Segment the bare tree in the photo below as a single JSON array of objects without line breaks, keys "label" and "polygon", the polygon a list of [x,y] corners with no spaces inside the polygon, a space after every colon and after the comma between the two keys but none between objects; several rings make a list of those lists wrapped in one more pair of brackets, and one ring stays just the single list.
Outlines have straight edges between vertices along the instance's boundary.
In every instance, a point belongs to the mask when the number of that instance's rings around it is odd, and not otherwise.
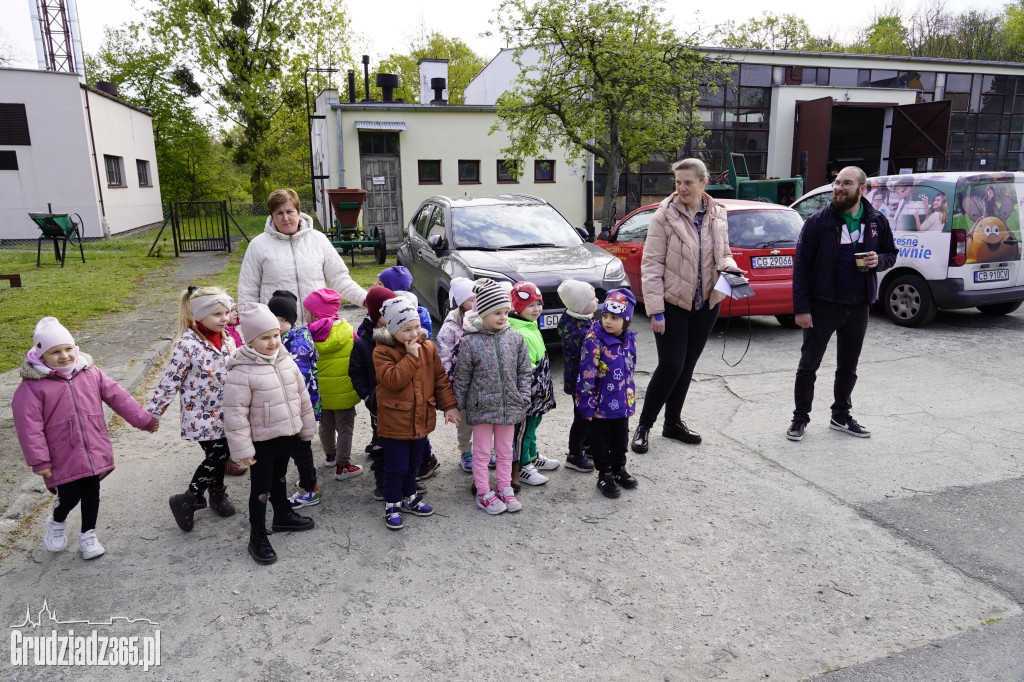
[{"label": "bare tree", "polygon": [[949,35],[951,51],[948,57],[956,59],[975,60],[1000,60],[1003,56],[1003,45],[1000,39],[1001,17],[992,12],[981,11],[972,9],[959,14],[953,19]]},{"label": "bare tree", "polygon": [[947,9],[943,0],[936,0],[932,2],[920,2],[907,21],[908,26],[907,47],[909,56],[942,58],[947,57],[950,49],[950,28],[955,18]]}]

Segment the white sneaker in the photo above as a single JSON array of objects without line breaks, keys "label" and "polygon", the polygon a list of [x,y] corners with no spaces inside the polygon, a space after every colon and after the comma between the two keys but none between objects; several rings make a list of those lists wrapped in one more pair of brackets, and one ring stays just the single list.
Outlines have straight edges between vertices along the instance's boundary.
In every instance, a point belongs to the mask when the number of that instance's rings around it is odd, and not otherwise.
[{"label": "white sneaker", "polygon": [[539,473],[532,463],[522,468],[519,475],[520,482],[532,486],[538,486],[546,484],[549,479],[544,475]]},{"label": "white sneaker", "polygon": [[507,487],[496,494],[497,498],[506,505],[507,512],[517,512],[523,509],[522,505],[515,496],[514,491],[511,487]]},{"label": "white sneaker", "polygon": [[66,524],[55,522],[51,514],[46,520],[46,531],[43,539],[44,545],[48,551],[57,552],[64,550],[66,546]]},{"label": "white sneaker", "polygon": [[560,463],[558,460],[544,458],[543,456],[539,456],[532,464],[538,471],[547,471],[559,469]]},{"label": "white sneaker", "polygon": [[507,507],[495,494],[493,491],[488,490],[486,493],[476,495],[476,502],[478,506],[489,514],[495,515],[506,511]]},{"label": "white sneaker", "polygon": [[89,560],[105,554],[105,550],[96,537],[94,529],[80,534],[80,550],[84,559]]}]

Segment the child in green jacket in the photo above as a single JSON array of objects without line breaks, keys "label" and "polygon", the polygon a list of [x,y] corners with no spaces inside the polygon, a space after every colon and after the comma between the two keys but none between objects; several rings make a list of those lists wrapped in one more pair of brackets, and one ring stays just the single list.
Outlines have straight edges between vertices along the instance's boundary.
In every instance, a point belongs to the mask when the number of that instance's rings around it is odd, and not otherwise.
[{"label": "child in green jacket", "polygon": [[322,417],[319,428],[319,435],[325,454],[325,466],[336,465],[336,480],[342,480],[362,474],[362,467],[351,463],[351,447],[356,412],[355,407],[360,400],[349,376],[349,363],[354,343],[354,330],[348,322],[338,317],[340,306],[340,295],[334,290],[324,288],[311,292],[303,301],[306,320],[318,354],[317,370],[322,406]]},{"label": "child in green jacket", "polygon": [[514,314],[509,317],[509,326],[523,335],[529,352],[532,372],[531,397],[525,421],[515,426],[514,450],[519,456],[513,463],[512,483],[514,489],[518,491],[520,483],[539,486],[545,484],[549,479],[539,471],[556,469],[560,466],[557,460],[544,458],[538,453],[536,432],[544,414],[555,408],[555,401],[549,359],[537,321],[542,313],[542,295],[538,287],[530,282],[521,281],[512,286],[511,301]]}]

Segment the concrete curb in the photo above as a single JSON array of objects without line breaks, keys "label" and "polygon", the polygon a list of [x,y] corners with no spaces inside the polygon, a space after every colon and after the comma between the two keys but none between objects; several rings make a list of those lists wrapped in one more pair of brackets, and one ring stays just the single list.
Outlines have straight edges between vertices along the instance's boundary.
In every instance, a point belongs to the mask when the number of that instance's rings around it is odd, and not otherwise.
[{"label": "concrete curb", "polygon": [[[43,480],[38,476],[33,474],[25,478],[19,488],[20,492],[0,517],[0,539],[4,539],[19,526],[22,520],[32,512],[43,499],[42,496],[48,492]],[[129,392],[134,392],[145,380],[154,367],[158,365],[168,354],[173,346],[173,339],[163,338],[154,343],[132,364],[118,383]],[[108,426],[114,415],[108,406],[104,406],[104,413]]]}]

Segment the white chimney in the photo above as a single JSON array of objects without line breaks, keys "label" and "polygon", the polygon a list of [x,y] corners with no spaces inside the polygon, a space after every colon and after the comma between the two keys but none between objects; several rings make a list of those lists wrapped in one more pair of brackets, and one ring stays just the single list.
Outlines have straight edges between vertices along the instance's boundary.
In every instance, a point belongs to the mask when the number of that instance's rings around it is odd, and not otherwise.
[{"label": "white chimney", "polygon": [[[441,78],[448,79],[448,68],[449,60],[445,59],[422,58],[418,61],[419,73],[420,94],[419,101],[420,104],[428,104],[435,99],[435,93],[431,86],[431,79],[436,78]],[[448,91],[447,87],[443,90],[441,99],[448,100]]]}]

